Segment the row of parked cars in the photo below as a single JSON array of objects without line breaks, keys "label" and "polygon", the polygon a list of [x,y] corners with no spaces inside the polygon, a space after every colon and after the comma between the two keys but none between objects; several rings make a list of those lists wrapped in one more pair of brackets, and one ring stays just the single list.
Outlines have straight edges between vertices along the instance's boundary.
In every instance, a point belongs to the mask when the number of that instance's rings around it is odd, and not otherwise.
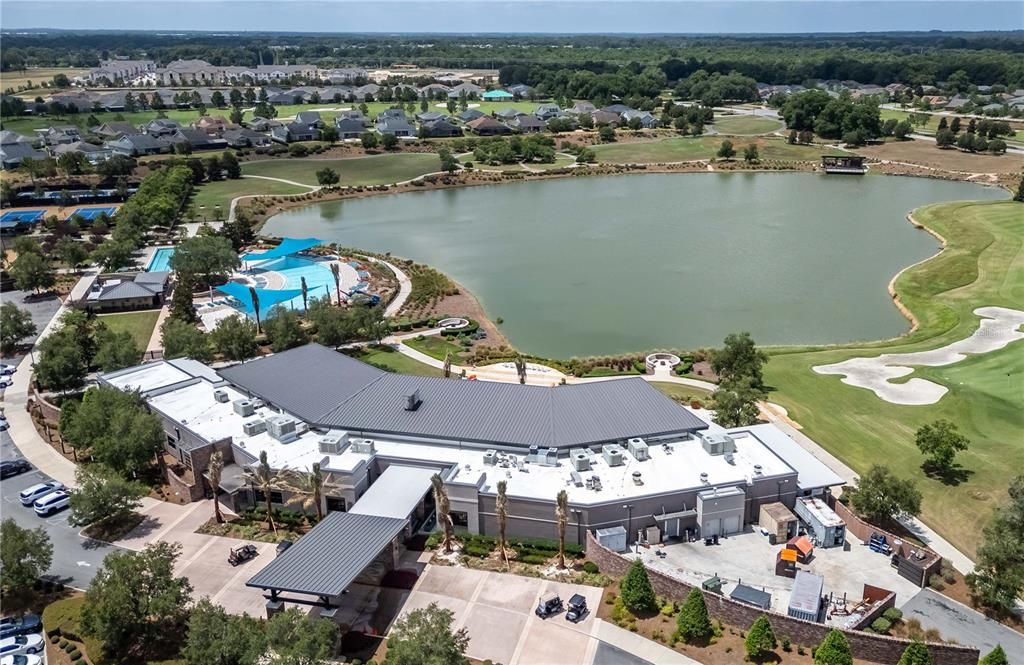
[{"label": "row of parked cars", "polygon": [[40,617],[34,613],[17,617],[5,617],[0,620],[0,665],[41,665],[43,661],[40,655],[44,648],[44,642]]}]

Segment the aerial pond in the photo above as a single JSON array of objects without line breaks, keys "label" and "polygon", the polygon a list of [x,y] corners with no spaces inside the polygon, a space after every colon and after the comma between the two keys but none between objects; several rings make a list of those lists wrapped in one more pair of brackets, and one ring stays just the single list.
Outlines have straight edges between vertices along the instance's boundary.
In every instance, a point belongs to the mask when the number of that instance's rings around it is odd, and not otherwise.
[{"label": "aerial pond", "polygon": [[491,317],[505,319],[502,327],[512,344],[525,352],[554,357],[597,355],[661,348],[691,348],[716,345],[729,332],[749,330],[760,344],[819,344],[885,338],[902,334],[909,325],[894,306],[885,287],[896,272],[937,252],[937,240],[906,222],[907,213],[920,206],[941,201],[1004,199],[1005,191],[968,183],[903,177],[835,176],[789,173],[707,173],[587,177],[410,193],[312,205],[276,215],[263,228],[265,234],[297,237],[314,236],[340,244],[412,258],[439,268],[476,294]]}]

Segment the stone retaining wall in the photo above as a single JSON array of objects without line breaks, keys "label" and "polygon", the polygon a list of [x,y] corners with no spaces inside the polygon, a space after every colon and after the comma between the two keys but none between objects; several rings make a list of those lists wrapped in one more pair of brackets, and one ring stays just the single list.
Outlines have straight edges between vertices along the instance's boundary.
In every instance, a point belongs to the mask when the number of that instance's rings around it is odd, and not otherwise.
[{"label": "stone retaining wall", "polygon": [[[773,612],[764,612],[757,608],[734,601],[724,596],[705,591],[704,596],[710,615],[724,623],[746,630],[762,614],[767,614],[778,639],[787,638],[793,643],[811,648],[819,644],[831,629],[823,625],[793,618]],[[887,665],[897,662],[911,641],[849,630],[843,630],[850,644],[854,657]],[[623,576],[632,562],[598,543],[588,530],[586,548],[587,558],[595,562],[603,573],[618,577]],[[979,649],[955,645],[929,643],[928,646],[934,665],[976,665],[980,656]],[[682,602],[694,587],[659,571],[648,569],[648,576],[655,591],[660,597]]]},{"label": "stone retaining wall", "polygon": [[33,404],[35,409],[52,425],[59,423],[61,412],[61,408],[47,401],[38,390],[33,385]]}]

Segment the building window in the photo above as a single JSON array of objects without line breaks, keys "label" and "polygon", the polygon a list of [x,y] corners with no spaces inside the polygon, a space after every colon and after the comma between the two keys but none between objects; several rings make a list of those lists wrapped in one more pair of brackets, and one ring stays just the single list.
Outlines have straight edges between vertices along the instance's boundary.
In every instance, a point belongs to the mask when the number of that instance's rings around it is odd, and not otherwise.
[{"label": "building window", "polygon": [[166,436],[167,444],[170,448],[175,449],[177,448],[176,442],[174,438],[170,436]]},{"label": "building window", "polygon": [[343,497],[325,496],[326,504],[326,508],[328,512],[346,512],[347,510],[346,500]]},{"label": "building window", "polygon": [[[270,495],[271,503],[279,504],[283,504],[283,494],[279,491],[271,491]],[[253,489],[254,501],[258,503],[265,502],[265,495],[261,489]]]},{"label": "building window", "polygon": [[468,527],[468,513],[463,511],[450,511],[449,515],[455,527]]}]

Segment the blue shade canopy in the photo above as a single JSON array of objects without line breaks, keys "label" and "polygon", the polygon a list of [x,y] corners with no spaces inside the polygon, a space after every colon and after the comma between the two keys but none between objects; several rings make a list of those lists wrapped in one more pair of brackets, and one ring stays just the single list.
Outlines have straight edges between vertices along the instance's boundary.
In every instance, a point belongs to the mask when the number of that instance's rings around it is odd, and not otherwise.
[{"label": "blue shade canopy", "polygon": [[[274,290],[257,288],[256,291],[259,301],[261,317],[268,312],[274,305],[300,297],[302,293],[301,289],[290,289]],[[217,290],[237,300],[242,304],[247,315],[252,315],[255,311],[249,287],[236,282],[229,282],[216,288]]]},{"label": "blue shade canopy", "polygon": [[306,238],[302,239],[284,238],[276,248],[260,253],[250,253],[243,256],[243,260],[248,261],[260,261],[279,258],[305,251],[319,245],[324,244],[322,240],[315,238]]}]

